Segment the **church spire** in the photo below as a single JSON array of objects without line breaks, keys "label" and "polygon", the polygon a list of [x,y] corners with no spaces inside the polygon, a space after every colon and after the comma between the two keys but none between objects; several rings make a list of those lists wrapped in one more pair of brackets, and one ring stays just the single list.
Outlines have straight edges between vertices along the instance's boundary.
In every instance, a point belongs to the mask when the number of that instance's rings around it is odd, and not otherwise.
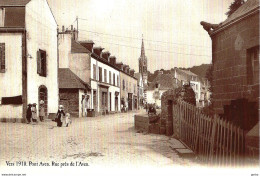
[{"label": "church spire", "polygon": [[145,57],[145,52],[143,38],[143,34],[142,36],[142,40],[141,53],[141,57]]}]

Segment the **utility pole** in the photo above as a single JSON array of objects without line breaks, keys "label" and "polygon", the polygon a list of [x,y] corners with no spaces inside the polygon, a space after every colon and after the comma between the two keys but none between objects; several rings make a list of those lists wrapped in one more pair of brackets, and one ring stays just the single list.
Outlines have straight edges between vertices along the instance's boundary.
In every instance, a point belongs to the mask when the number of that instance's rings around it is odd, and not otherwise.
[{"label": "utility pole", "polygon": [[78,31],[78,16],[76,17],[77,25],[77,33]]}]

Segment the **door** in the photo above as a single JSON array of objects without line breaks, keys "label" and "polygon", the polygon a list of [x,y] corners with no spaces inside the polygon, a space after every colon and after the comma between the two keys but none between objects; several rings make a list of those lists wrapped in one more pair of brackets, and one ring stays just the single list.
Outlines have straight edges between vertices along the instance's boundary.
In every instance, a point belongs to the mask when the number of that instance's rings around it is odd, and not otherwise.
[{"label": "door", "polygon": [[93,90],[93,101],[94,111],[97,112],[97,97],[96,90]]},{"label": "door", "polygon": [[112,101],[111,92],[109,93],[110,101],[110,111],[112,111]]},{"label": "door", "polygon": [[39,87],[39,93],[38,102],[39,100],[38,105],[38,110],[40,110],[39,105],[40,107],[40,102],[42,99],[44,103],[43,106],[44,106],[45,118],[49,117],[48,116],[48,99],[47,90],[46,86],[42,85]]}]

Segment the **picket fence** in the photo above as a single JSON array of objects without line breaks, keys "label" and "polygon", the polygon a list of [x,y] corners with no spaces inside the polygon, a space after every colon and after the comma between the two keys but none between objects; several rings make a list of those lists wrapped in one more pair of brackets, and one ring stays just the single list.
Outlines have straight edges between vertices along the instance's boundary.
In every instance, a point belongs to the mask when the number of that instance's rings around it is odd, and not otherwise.
[{"label": "picket fence", "polygon": [[198,155],[200,159],[206,163],[211,164],[223,165],[228,166],[235,166],[243,164],[244,150],[245,152],[244,141],[244,131],[238,127],[227,121],[220,118],[219,116],[215,115],[213,117],[203,114],[201,110],[192,105],[182,101],[178,100],[176,104],[173,107],[173,113],[177,118],[179,122],[179,136],[180,140],[184,143]]}]

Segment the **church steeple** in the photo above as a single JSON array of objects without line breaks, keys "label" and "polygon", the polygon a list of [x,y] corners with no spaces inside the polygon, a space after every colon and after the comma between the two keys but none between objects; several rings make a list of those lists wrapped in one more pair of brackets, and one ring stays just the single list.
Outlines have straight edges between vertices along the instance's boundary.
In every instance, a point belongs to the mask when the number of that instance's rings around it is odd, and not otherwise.
[{"label": "church steeple", "polygon": [[142,34],[142,38],[141,51],[141,56],[139,58],[139,74],[140,72],[142,76],[147,75],[147,56],[146,58],[145,54],[144,43],[143,36]]},{"label": "church steeple", "polygon": [[143,39],[143,35],[142,34],[142,39],[141,52],[141,57],[145,57],[145,52]]}]

